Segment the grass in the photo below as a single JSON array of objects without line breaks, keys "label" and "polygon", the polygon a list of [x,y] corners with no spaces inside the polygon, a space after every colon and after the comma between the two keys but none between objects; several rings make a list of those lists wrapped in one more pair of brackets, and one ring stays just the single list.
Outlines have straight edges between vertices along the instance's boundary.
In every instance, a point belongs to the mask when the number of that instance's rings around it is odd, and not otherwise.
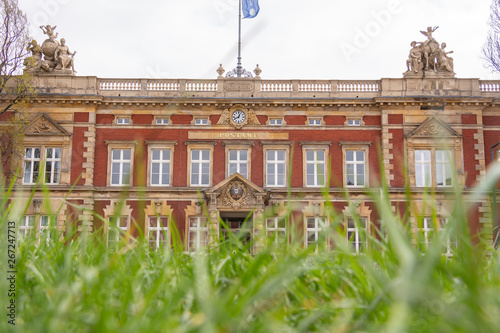
[{"label": "grass", "polygon": [[[1,332],[310,332],[500,332],[500,267],[498,254],[486,244],[473,242],[469,233],[464,202],[458,187],[455,194],[457,203],[445,229],[435,235],[431,247],[423,254],[416,247],[405,219],[392,212],[386,188],[371,197],[376,202],[385,232],[368,234],[369,250],[365,255],[354,255],[346,244],[338,216],[330,208],[332,223],[324,235],[338,246],[328,251],[314,251],[303,249],[300,240],[284,246],[278,246],[271,242],[252,255],[237,234],[207,251],[191,256],[176,247],[151,252],[144,238],[132,240],[116,249],[108,249],[96,235],[75,238],[70,233],[48,244],[29,237],[16,245],[16,326],[9,325],[5,312],[10,300],[7,296],[9,281],[0,278],[0,299],[4,312],[0,325]],[[1,241],[3,253],[0,260],[2,270],[7,272],[7,233],[9,189],[2,189]],[[459,240],[453,257],[443,256],[441,250],[449,234],[456,234]],[[429,194],[429,205],[434,205]]]}]

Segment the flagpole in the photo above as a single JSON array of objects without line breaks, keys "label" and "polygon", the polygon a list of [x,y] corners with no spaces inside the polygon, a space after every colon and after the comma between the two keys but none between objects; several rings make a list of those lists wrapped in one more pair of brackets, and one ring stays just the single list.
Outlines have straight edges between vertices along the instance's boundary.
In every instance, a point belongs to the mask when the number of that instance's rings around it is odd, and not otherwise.
[{"label": "flagpole", "polygon": [[237,67],[237,77],[241,77],[242,73],[241,54],[241,20],[242,4],[242,0],[239,0],[239,22],[238,41],[238,48]]}]

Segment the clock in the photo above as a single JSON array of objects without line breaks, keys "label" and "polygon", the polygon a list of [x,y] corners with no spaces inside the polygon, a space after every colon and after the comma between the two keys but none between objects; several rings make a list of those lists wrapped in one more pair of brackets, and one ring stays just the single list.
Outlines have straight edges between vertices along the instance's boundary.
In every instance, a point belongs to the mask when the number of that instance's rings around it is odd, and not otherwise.
[{"label": "clock", "polygon": [[232,117],[232,121],[236,124],[241,124],[245,121],[246,117],[246,113],[241,110],[237,110],[233,112],[231,116]]}]

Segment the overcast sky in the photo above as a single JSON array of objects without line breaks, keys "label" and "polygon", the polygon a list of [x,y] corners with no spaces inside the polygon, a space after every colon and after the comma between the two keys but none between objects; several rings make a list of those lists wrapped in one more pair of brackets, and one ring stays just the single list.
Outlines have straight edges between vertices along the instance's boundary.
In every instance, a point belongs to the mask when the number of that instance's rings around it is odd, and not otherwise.
[{"label": "overcast sky", "polygon": [[[481,49],[487,37],[490,0],[259,0],[260,12],[255,19],[242,19],[242,67],[252,71],[258,63],[264,79],[377,79],[391,77],[400,78],[405,69],[411,41],[423,41],[427,38],[419,32],[430,26],[440,26],[433,35],[439,43],[446,42],[448,51],[452,50],[457,77],[465,78],[500,79],[489,72],[481,58]],[[196,78],[211,79],[217,77],[216,70],[221,62],[227,72],[236,66],[238,23],[238,0],[19,0],[20,7],[25,11],[31,23],[32,36],[41,44],[47,37],[38,26],[42,24],[57,25],[58,38],[65,38],[71,51],[76,51],[75,64],[77,75],[107,78]]]}]

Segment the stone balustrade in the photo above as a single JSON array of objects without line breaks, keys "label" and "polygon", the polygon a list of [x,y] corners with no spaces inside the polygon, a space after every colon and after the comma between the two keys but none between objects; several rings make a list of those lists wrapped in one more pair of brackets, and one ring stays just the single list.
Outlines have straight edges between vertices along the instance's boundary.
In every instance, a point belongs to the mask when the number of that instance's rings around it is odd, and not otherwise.
[{"label": "stone balustrade", "polygon": [[220,78],[211,80],[181,79],[114,79],[78,76],[57,76],[43,75],[36,78],[37,86],[43,87],[44,92],[95,95],[100,95],[104,97],[160,97],[172,98],[181,97],[220,98],[226,97],[251,98],[364,98],[418,96],[441,96],[452,97],[469,96],[500,97],[500,81],[488,80],[431,77],[427,78],[386,78],[379,80],[263,80],[259,78]]}]

